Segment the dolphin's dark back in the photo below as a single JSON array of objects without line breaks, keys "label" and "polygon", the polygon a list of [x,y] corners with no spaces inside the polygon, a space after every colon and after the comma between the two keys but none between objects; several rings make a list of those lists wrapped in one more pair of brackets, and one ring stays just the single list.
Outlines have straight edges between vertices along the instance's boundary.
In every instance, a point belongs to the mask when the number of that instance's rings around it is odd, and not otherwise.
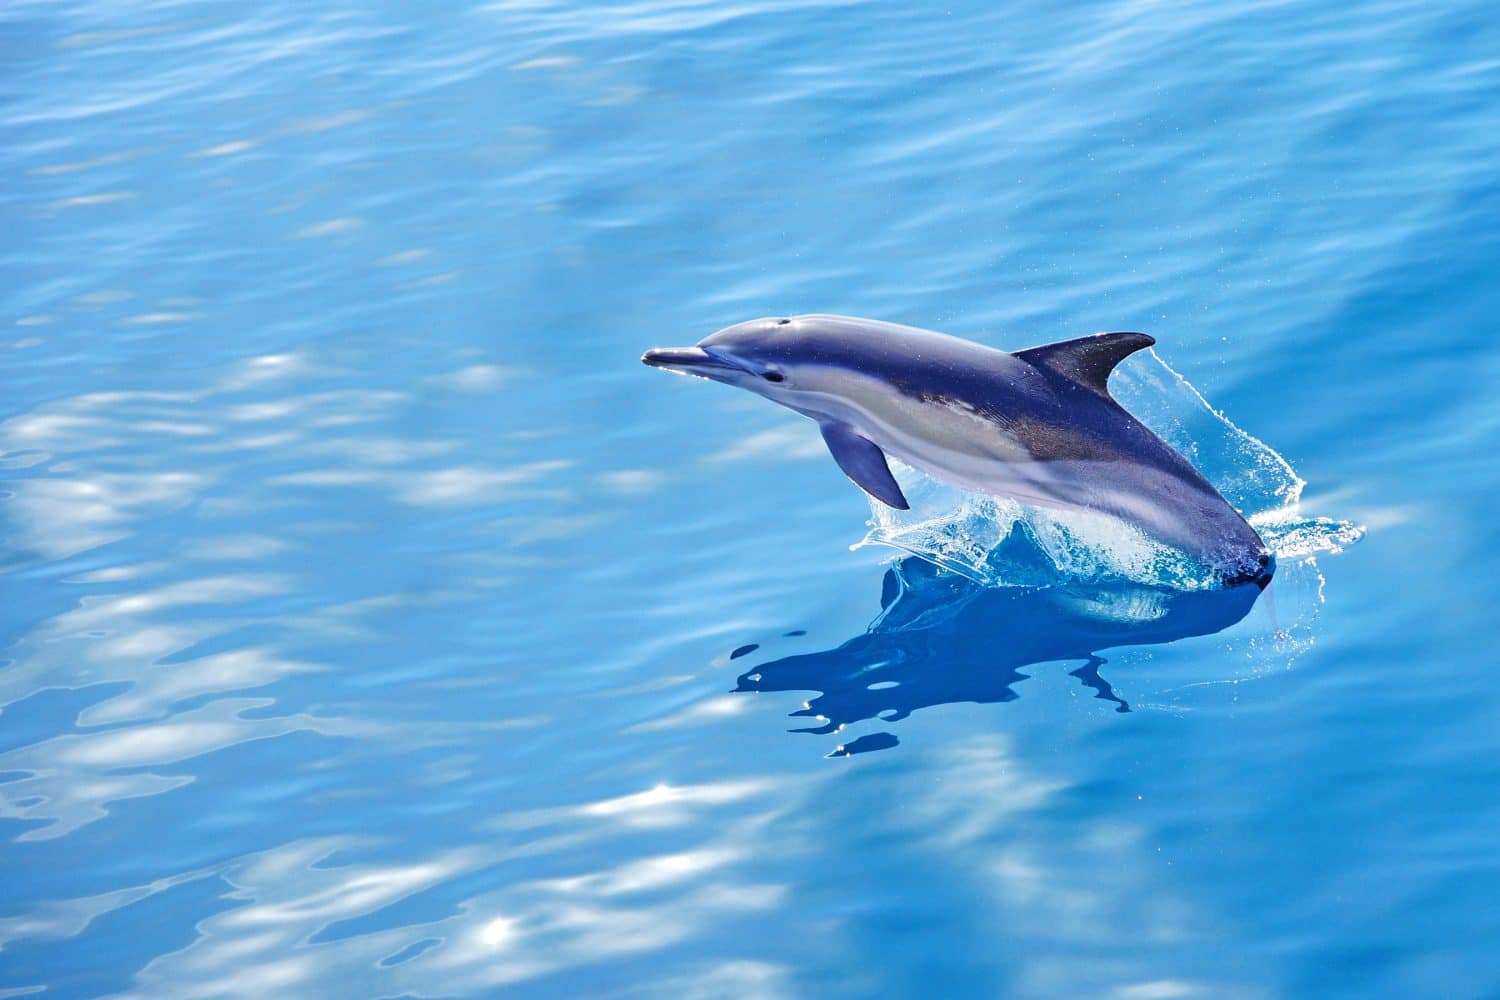
[{"label": "dolphin's dark back", "polygon": [[812,354],[820,361],[881,378],[904,396],[922,401],[962,406],[987,417],[1025,447],[1034,461],[1143,461],[1171,473],[1191,489],[1216,493],[1210,483],[1187,461],[1104,392],[1099,392],[1049,367],[1032,363],[1025,352],[1012,353],[936,332],[895,324],[837,316],[813,315],[798,318],[818,324],[820,348]]}]

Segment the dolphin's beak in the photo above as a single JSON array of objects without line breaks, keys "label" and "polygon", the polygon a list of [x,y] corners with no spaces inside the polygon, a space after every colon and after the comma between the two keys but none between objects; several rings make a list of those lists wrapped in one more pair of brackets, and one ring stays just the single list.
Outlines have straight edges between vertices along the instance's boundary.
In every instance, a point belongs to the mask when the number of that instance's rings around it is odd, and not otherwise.
[{"label": "dolphin's beak", "polygon": [[680,348],[652,348],[641,357],[644,364],[678,373],[713,379],[717,374],[741,371],[739,367],[696,347]]}]

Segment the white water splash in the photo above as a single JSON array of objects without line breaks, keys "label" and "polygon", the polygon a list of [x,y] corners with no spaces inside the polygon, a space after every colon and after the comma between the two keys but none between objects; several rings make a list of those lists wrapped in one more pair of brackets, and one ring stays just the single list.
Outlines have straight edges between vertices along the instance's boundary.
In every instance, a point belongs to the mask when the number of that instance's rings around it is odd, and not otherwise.
[{"label": "white water splash", "polygon": [[[1040,586],[1063,579],[1094,581],[1120,580],[1181,589],[1206,589],[1219,586],[1218,574],[1184,553],[1150,538],[1133,526],[1112,516],[1080,510],[1043,509],[954,487],[898,462],[891,466],[912,508],[899,512],[871,499],[870,531],[858,545],[883,544],[917,556],[983,584],[994,586]],[[1305,483],[1280,454],[1229,420],[1152,350],[1116,372],[1109,389],[1118,402],[1193,463],[1260,534],[1282,565],[1323,552],[1335,553],[1363,536],[1364,528],[1344,520],[1303,515],[1299,505]]]}]

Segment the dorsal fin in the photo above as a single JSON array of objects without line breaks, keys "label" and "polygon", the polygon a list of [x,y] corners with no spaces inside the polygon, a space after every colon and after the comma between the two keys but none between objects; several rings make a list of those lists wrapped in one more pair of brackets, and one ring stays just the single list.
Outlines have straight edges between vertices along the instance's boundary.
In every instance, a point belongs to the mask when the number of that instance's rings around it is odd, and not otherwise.
[{"label": "dorsal fin", "polygon": [[1107,384],[1110,373],[1126,356],[1156,343],[1150,335],[1134,332],[1103,333],[1014,352],[1015,356],[1036,366],[1048,369],[1101,394],[1108,395]]}]

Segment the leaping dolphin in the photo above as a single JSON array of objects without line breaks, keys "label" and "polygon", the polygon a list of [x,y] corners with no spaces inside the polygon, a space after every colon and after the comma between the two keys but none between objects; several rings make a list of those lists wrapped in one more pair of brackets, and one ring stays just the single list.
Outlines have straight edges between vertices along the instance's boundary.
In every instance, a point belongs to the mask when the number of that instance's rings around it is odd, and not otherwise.
[{"label": "leaping dolphin", "polygon": [[1269,578],[1271,552],[1249,524],[1187,460],[1121,407],[1107,392],[1108,376],[1122,359],[1156,342],[1149,335],[1131,332],[1102,333],[1010,353],[932,331],[867,319],[817,314],[753,320],[724,328],[690,348],[653,348],[642,357],[644,364],[745,388],[815,420],[836,463],[864,491],[894,509],[910,507],[886,462],[889,454],[939,479],[964,488],[1045,507],[1085,509],[1113,515],[1218,570],[1228,582]]}]

